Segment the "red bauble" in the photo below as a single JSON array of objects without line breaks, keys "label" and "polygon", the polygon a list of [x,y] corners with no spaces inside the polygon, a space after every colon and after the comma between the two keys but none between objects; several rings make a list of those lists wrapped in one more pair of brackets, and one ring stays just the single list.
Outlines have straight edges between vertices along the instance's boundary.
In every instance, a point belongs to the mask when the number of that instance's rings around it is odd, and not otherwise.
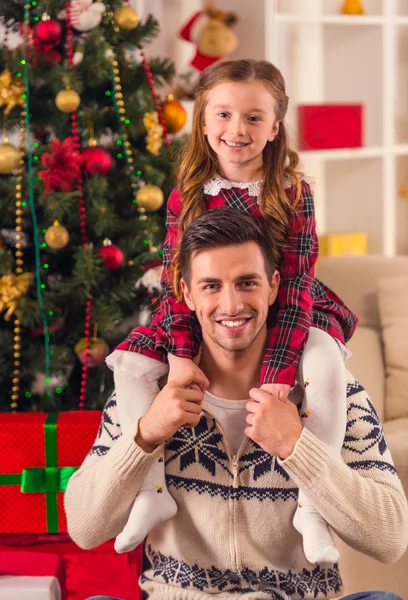
[{"label": "red bauble", "polygon": [[124,256],[122,250],[116,245],[113,244],[102,247],[99,251],[100,256],[101,256],[106,267],[112,271],[116,270],[122,266],[124,260]]},{"label": "red bauble", "polygon": [[62,33],[62,29],[61,25],[58,21],[54,20],[47,20],[45,21],[41,21],[35,25],[33,31],[34,37],[44,44],[49,44],[53,46],[57,44],[61,41]]},{"label": "red bauble", "polygon": [[105,149],[98,147],[88,147],[81,152],[81,160],[82,166],[88,175],[92,175],[93,173],[97,173],[101,175],[107,175],[112,167],[113,163],[111,155]]}]

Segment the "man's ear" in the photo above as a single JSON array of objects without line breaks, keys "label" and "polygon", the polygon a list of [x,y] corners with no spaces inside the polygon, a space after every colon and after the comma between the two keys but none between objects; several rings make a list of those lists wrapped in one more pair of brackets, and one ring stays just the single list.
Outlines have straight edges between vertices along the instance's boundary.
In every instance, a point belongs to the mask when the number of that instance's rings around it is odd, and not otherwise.
[{"label": "man's ear", "polygon": [[279,131],[279,127],[280,123],[279,121],[276,121],[273,126],[271,131],[268,137],[268,141],[271,142],[274,140],[277,135]]},{"label": "man's ear", "polygon": [[275,270],[272,276],[270,283],[270,285],[269,306],[273,305],[277,297],[279,289],[280,279],[280,273],[276,270]]},{"label": "man's ear", "polygon": [[180,280],[180,282],[184,298],[184,300],[186,304],[191,311],[195,311],[195,307],[192,298],[191,293],[188,286],[186,282],[182,277]]}]

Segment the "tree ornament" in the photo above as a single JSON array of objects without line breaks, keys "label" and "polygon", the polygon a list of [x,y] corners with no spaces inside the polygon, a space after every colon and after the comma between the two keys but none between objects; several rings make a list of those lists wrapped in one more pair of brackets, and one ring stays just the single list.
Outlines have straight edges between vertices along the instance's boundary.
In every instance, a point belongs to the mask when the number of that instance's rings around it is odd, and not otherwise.
[{"label": "tree ornament", "polygon": [[130,6],[123,6],[115,10],[114,14],[114,18],[116,22],[120,29],[128,31],[133,29],[137,27],[139,23],[139,17],[136,11]]},{"label": "tree ornament", "polygon": [[15,275],[11,273],[7,273],[0,278],[0,312],[7,311],[4,317],[7,322],[8,321],[17,308],[17,300],[22,296],[26,296],[28,289],[31,275],[27,272],[20,275]]},{"label": "tree ornament", "polygon": [[166,100],[162,105],[162,109],[164,118],[167,126],[168,132],[173,134],[176,133],[182,129],[186,123],[187,115],[185,110],[181,103],[177,100],[175,100],[173,95],[169,94]]},{"label": "tree ornament", "polygon": [[342,14],[353,15],[361,15],[365,13],[361,0],[345,0],[342,10]]},{"label": "tree ornament", "polygon": [[[87,363],[88,367],[96,367],[103,366],[106,358],[110,352],[110,349],[108,344],[103,338],[97,337],[91,339],[88,344],[87,354]],[[78,341],[74,348],[78,358],[83,365],[85,355],[85,339],[83,338]]]},{"label": "tree ornament", "polygon": [[52,191],[59,189],[64,192],[69,192],[73,190],[73,183],[78,180],[81,174],[80,167],[80,155],[75,148],[75,140],[71,137],[66,138],[62,143],[58,138],[54,137],[51,143],[51,153],[44,153],[41,158],[41,162],[46,169],[39,172],[39,175],[45,184],[44,193],[45,197]]},{"label": "tree ornament", "polygon": [[48,246],[54,249],[60,249],[66,246],[69,240],[69,235],[68,230],[64,227],[56,220],[47,230],[44,237],[46,242]]},{"label": "tree ornament", "polygon": [[70,89],[66,89],[59,92],[56,97],[55,102],[57,107],[61,112],[68,113],[75,112],[79,106],[81,101],[79,94],[74,90]]},{"label": "tree ornament", "polygon": [[2,236],[0,236],[0,250],[3,249],[4,245],[4,240]]},{"label": "tree ornament", "polygon": [[19,165],[20,159],[20,153],[18,149],[7,141],[4,141],[0,146],[0,174],[7,175],[11,174]]},{"label": "tree ornament", "polygon": [[159,155],[163,140],[163,126],[159,124],[159,116],[157,111],[154,111],[145,113],[143,120],[144,125],[147,131],[146,142],[146,149],[150,152],[155,155]]},{"label": "tree ornament", "polygon": [[50,46],[54,46],[61,42],[62,30],[61,24],[57,20],[51,19],[48,14],[44,13],[41,21],[36,24],[33,29],[33,34],[35,38],[39,40],[43,44],[49,44]]},{"label": "tree ornament", "polygon": [[143,209],[149,212],[153,212],[158,210],[163,204],[164,200],[164,196],[162,190],[158,186],[147,184],[139,189],[136,195],[137,204],[139,209]]},{"label": "tree ornament", "polygon": [[12,75],[7,67],[0,75],[0,107],[5,107],[4,112],[6,117],[13,109],[17,105],[24,107],[24,100],[22,97],[25,91],[24,83],[19,78]]},{"label": "tree ornament", "polygon": [[103,247],[99,249],[99,253],[106,267],[111,270],[114,271],[120,268],[124,261],[124,255],[122,251],[118,246],[113,244],[107,237],[103,242]]},{"label": "tree ornament", "polygon": [[[71,26],[80,32],[86,32],[91,30],[98,26],[101,23],[102,17],[106,9],[105,4],[101,2],[93,2],[93,0],[71,0],[69,12],[69,18]],[[67,13],[65,9],[58,14],[58,19],[67,19]]]},{"label": "tree ornament", "polygon": [[91,146],[84,149],[81,154],[81,165],[88,175],[91,175],[95,173],[102,175],[107,175],[110,171],[113,165],[113,161],[111,156],[105,149],[95,146]]}]

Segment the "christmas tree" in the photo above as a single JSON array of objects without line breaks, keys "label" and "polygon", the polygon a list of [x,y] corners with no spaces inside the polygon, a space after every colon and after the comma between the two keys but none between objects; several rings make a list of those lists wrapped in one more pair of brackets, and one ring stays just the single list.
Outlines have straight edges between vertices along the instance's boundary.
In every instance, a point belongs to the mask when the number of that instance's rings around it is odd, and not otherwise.
[{"label": "christmas tree", "polygon": [[[150,301],[145,287],[136,285],[149,265],[159,265],[164,234],[164,201],[173,186],[172,171],[176,141],[168,136],[182,127],[185,116],[182,106],[166,97],[175,67],[167,58],[147,60],[143,46],[157,35],[159,26],[152,15],[141,21],[133,8],[120,0],[111,0],[109,4],[91,0],[26,0],[1,0],[0,11],[4,32],[0,55],[0,289],[0,410],[61,410],[83,408],[100,408],[112,389],[112,377],[103,359],[138,321],[137,312]],[[9,38],[18,31],[22,42],[12,49]]]}]

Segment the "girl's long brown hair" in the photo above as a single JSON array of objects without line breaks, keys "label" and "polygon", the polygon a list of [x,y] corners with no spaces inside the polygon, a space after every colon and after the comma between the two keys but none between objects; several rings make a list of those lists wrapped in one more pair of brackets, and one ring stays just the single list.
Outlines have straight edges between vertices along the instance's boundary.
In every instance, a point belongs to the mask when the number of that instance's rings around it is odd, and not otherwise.
[{"label": "girl's long brown hair", "polygon": [[[276,264],[280,264],[282,251],[289,232],[289,219],[299,199],[301,186],[300,181],[301,175],[297,168],[299,160],[297,153],[289,148],[286,127],[284,121],[288,106],[288,97],[285,90],[285,81],[280,71],[268,61],[247,59],[223,61],[216,63],[202,72],[197,88],[194,109],[192,131],[180,157],[177,180],[183,202],[179,225],[180,235],[189,224],[206,210],[203,189],[204,184],[219,171],[217,157],[204,134],[204,114],[208,98],[208,92],[218,84],[225,82],[261,82],[276,100],[276,119],[280,122],[278,134],[272,142],[267,142],[263,152],[263,187],[260,202],[260,209],[266,221],[266,227],[273,242]],[[174,283],[176,295],[180,299],[179,281],[180,277],[178,251],[176,251],[173,264]],[[285,183],[289,179],[295,184],[296,193],[289,199],[285,192]]]}]

